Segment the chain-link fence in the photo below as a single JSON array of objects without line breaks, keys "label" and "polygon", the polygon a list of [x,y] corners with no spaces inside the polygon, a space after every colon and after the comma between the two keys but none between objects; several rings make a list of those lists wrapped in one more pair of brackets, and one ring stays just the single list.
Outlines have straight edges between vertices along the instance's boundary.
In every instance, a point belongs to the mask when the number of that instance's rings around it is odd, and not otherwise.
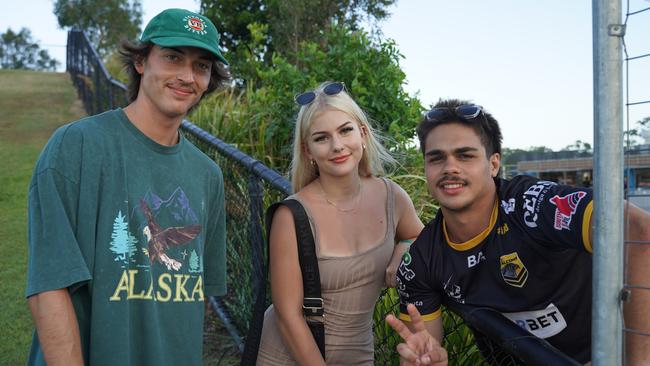
[{"label": "chain-link fence", "polygon": [[[266,269],[266,251],[263,220],[264,209],[274,202],[280,200],[291,192],[290,183],[276,172],[230,145],[209,134],[185,119],[181,127],[185,136],[220,165],[224,175],[227,217],[227,247],[228,293],[222,297],[209,299],[210,305],[219,316],[241,352],[249,327],[258,286],[268,286],[259,280]],[[519,365],[523,359],[530,365],[571,365],[575,363],[550,347],[546,342],[531,335],[497,313],[488,309],[472,309],[456,304],[448,304],[453,312],[443,308],[443,323],[445,331],[444,345],[448,352],[450,365]],[[110,109],[126,105],[125,86],[111,77],[104,67],[98,55],[82,31],[72,30],[68,34],[67,68],[88,113],[94,114]],[[399,338],[383,320],[388,313],[398,313],[398,298],[394,289],[386,289],[381,294],[374,310],[375,365],[399,365],[399,360],[395,351]],[[486,335],[479,348],[472,332],[466,324]]]},{"label": "chain-link fence", "polygon": [[[645,210],[650,212],[650,168],[646,168],[650,162],[650,97],[647,86],[650,82],[650,45],[647,35],[650,30],[650,7],[647,2],[625,0],[624,5],[625,16],[623,41],[625,88],[624,92],[627,135],[625,159],[625,193],[627,200]],[[650,242],[644,241],[625,240],[625,262],[624,273],[625,305],[626,311],[641,311],[633,302],[650,297],[650,279],[640,277],[629,271],[631,267],[647,266],[647,263],[641,263],[637,258],[644,258],[644,253],[650,251]],[[627,348],[633,344],[647,344],[650,337],[648,330],[649,322],[642,324],[628,324],[624,321],[623,330],[626,340],[623,364],[640,364],[639,355],[631,354]],[[634,127],[638,128],[637,137],[642,139],[641,145],[631,143],[632,131]],[[628,233],[631,224],[626,219],[624,232]],[[630,126],[630,121],[636,121],[638,126]],[[639,164],[639,159],[646,157],[644,164]]]}]

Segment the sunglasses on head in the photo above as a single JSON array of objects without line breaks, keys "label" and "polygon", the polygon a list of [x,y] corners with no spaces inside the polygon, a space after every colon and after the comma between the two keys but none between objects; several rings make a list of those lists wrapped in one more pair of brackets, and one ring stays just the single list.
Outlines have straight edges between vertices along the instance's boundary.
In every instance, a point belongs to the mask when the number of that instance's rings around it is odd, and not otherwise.
[{"label": "sunglasses on head", "polygon": [[475,118],[479,116],[483,110],[482,106],[474,104],[467,104],[465,105],[461,105],[454,108],[446,107],[433,108],[425,114],[425,119],[428,121],[432,121],[441,119],[450,115],[453,111],[457,116],[462,118],[466,120],[470,120]]},{"label": "sunglasses on head", "polygon": [[[311,103],[315,100],[316,96],[316,91],[308,91],[303,93],[299,94],[294,97],[296,104],[303,106],[307,105]],[[323,93],[329,96],[332,96],[338,94],[345,89],[345,84],[342,82],[332,82],[324,87]]]}]

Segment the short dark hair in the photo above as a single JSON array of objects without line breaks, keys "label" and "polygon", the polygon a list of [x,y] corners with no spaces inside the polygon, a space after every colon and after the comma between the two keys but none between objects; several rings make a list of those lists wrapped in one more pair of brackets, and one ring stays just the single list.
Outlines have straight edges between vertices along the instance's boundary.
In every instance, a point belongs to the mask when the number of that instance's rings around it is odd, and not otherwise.
[{"label": "short dark hair", "polygon": [[428,134],[436,127],[443,124],[454,123],[459,123],[472,128],[479,137],[485,149],[488,158],[495,153],[501,154],[502,135],[497,120],[489,113],[483,109],[480,115],[470,120],[464,118],[456,113],[456,107],[473,103],[465,100],[451,99],[444,100],[440,99],[432,108],[449,108],[449,113],[443,117],[432,120],[428,120],[425,115],[417,127],[417,133],[419,140],[422,153],[425,154],[425,144]]},{"label": "short dark hair", "polygon": [[[149,42],[134,43],[127,41],[123,41],[119,51],[122,64],[127,73],[129,80],[127,87],[127,99],[129,103],[133,102],[137,98],[140,86],[141,76],[137,71],[135,67],[135,62],[141,62],[147,58],[153,47],[153,43]],[[201,100],[210,93],[218,89],[228,86],[232,78],[229,67],[222,62],[214,58],[212,64],[210,81],[206,90],[202,95]]]}]

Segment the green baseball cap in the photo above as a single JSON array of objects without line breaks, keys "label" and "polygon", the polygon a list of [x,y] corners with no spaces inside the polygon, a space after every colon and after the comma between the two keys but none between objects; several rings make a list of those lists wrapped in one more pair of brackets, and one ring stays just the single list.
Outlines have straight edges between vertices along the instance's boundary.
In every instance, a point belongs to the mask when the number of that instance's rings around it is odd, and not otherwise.
[{"label": "green baseball cap", "polygon": [[228,63],[222,55],[218,45],[220,36],[214,24],[207,18],[199,14],[183,9],[172,8],[164,10],[153,18],[147,25],[140,39],[141,42],[150,42],[163,47],[179,47],[184,46],[195,47],[207,50],[211,53],[219,60],[227,65]]}]

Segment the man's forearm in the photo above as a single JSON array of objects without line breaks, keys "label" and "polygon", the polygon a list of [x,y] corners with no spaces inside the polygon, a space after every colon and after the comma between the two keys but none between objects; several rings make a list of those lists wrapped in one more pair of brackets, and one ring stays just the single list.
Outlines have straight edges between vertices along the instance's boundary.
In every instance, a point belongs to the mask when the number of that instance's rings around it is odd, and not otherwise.
[{"label": "man's forearm", "polygon": [[39,340],[47,365],[83,365],[81,346],[77,319],[67,288],[40,293],[29,297],[28,302],[36,328]]},{"label": "man's forearm", "polygon": [[631,331],[625,333],[626,355],[626,364],[631,366],[646,365],[650,362],[650,336],[643,334],[650,334],[650,319],[647,315],[650,307],[650,265],[650,215],[643,210],[629,203],[626,208],[626,274],[625,283],[630,286],[631,296],[630,300],[624,304],[625,327]]}]

